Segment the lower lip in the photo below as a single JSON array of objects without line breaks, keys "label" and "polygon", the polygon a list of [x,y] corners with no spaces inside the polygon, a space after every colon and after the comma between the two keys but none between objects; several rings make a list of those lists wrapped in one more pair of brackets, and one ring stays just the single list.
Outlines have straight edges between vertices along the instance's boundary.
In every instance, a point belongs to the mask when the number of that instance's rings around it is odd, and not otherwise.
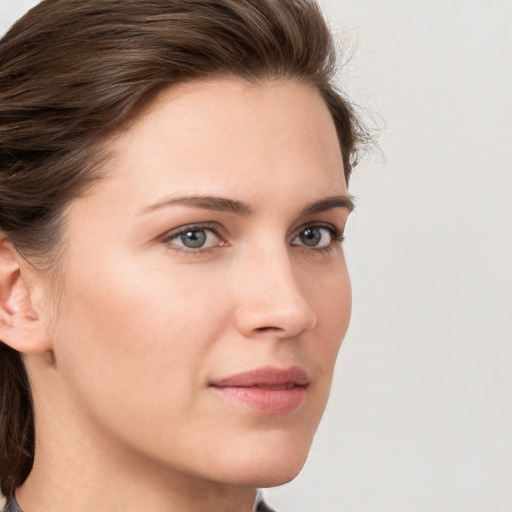
[{"label": "lower lip", "polygon": [[306,391],[305,387],[297,386],[290,389],[273,390],[269,389],[253,387],[215,387],[211,388],[226,398],[238,401],[261,413],[277,415],[288,413],[298,410],[305,398]]}]

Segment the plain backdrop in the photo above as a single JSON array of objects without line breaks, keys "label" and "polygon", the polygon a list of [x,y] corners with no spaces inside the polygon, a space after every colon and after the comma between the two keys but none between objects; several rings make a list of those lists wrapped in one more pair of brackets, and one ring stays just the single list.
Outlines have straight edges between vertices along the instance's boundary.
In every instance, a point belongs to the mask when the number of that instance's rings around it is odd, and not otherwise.
[{"label": "plain backdrop", "polygon": [[[332,395],[309,459],[301,475],[290,484],[266,492],[271,503],[284,512],[512,512],[512,0],[322,0],[323,7],[348,62],[340,73],[340,84],[366,111],[367,120],[381,128],[380,148],[357,169],[350,186],[358,207],[349,225],[346,247],[353,280],[354,310],[351,328],[340,352]],[[0,0],[0,29],[1,33],[36,1]]]}]

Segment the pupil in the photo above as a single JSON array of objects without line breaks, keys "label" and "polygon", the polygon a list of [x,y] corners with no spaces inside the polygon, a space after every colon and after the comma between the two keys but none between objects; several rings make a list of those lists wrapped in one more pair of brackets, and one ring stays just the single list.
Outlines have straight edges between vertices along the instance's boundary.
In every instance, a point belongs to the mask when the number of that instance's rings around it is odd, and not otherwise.
[{"label": "pupil", "polygon": [[308,228],[301,233],[300,238],[304,245],[311,246],[317,246],[321,239],[321,234],[319,228]]},{"label": "pupil", "polygon": [[196,231],[189,231],[183,234],[180,238],[184,245],[189,248],[199,248],[203,246],[206,240],[206,235],[204,231],[198,230]]}]

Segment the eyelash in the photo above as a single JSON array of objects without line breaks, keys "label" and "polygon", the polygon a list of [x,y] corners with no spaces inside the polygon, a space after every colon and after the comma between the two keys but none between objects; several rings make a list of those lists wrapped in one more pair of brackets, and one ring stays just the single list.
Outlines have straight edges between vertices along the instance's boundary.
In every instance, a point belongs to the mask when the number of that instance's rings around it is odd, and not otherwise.
[{"label": "eyelash", "polygon": [[305,245],[297,245],[301,250],[306,251],[310,254],[319,256],[324,255],[328,255],[345,241],[345,234],[330,224],[320,223],[313,223],[301,226],[294,234],[293,239],[298,236],[307,229],[325,229],[330,233],[331,239],[329,244],[325,247],[309,247]]},{"label": "eyelash", "polygon": [[206,231],[213,234],[220,239],[224,238],[219,233],[218,226],[210,223],[206,223],[202,224],[194,224],[183,226],[164,235],[162,241],[166,244],[173,250],[179,253],[186,254],[199,255],[210,252],[216,249],[230,245],[224,242],[218,245],[212,247],[198,248],[189,248],[172,243],[173,240],[190,231]]},{"label": "eyelash", "polygon": [[[164,235],[162,242],[166,244],[173,250],[183,254],[189,254],[198,255],[211,252],[213,250],[229,246],[229,243],[223,242],[217,245],[209,247],[188,248],[174,244],[173,240],[191,231],[203,231],[210,232],[218,238],[222,239],[216,224],[208,223],[202,224],[194,224],[183,226]],[[315,246],[308,247],[307,245],[295,244],[294,247],[298,247],[304,250],[311,251],[318,253],[323,253],[332,251],[335,245],[339,245],[345,241],[344,233],[339,230],[332,225],[323,223],[310,223],[302,226],[293,233],[292,240],[296,238],[307,229],[325,229],[330,233],[331,239],[329,244],[325,247],[316,248]]]}]

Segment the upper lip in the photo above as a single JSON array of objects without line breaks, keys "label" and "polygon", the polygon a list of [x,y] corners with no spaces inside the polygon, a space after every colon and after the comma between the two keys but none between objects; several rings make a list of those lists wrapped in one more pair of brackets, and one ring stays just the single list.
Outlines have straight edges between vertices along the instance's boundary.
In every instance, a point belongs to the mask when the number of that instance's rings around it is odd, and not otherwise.
[{"label": "upper lip", "polygon": [[266,367],[237,374],[224,378],[212,381],[210,385],[216,387],[261,387],[288,386],[292,385],[297,386],[307,386],[309,382],[309,377],[305,370],[298,367],[294,367],[283,369],[272,367]]}]

